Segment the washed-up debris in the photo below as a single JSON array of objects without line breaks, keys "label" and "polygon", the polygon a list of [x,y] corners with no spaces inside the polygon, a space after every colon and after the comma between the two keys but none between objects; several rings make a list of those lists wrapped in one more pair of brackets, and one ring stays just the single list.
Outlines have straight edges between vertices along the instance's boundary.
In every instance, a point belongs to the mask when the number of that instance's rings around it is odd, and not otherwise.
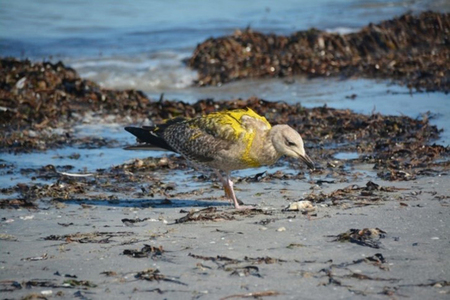
[{"label": "washed-up debris", "polygon": [[[410,284],[402,284],[397,286],[389,287],[384,287],[382,292],[378,293],[382,295],[387,295],[391,297],[391,298],[396,296],[403,297],[407,297],[409,296],[399,293],[400,288],[405,287],[426,287],[441,288],[446,286],[450,286],[450,282],[448,281],[444,281],[430,280],[432,281],[428,283]],[[445,294],[449,294],[448,290],[441,293]]]},{"label": "washed-up debris", "polygon": [[[71,170],[75,167],[71,165],[59,166],[55,166],[50,164],[41,167],[37,169],[29,168],[22,168],[19,172],[23,175],[28,175],[33,174],[35,178],[45,179],[46,180],[55,178],[59,178],[65,174],[70,174],[65,171],[67,171]],[[78,177],[82,177],[84,176],[80,176]]]},{"label": "washed-up debris", "polygon": [[[342,280],[355,279],[362,280],[379,281],[383,281],[393,283],[399,282],[401,279],[393,278],[388,278],[374,277],[360,273],[356,273],[349,270],[347,274],[339,275],[335,274],[331,268],[321,269],[321,272],[324,272],[328,278],[328,282],[321,283],[320,285],[326,286],[331,285],[341,286],[343,287],[352,288],[352,286],[348,284],[344,284]],[[366,295],[364,292],[355,290],[356,294],[362,293],[362,294]]]},{"label": "washed-up debris", "polygon": [[63,286],[66,287],[76,287],[89,288],[93,288],[97,287],[97,285],[87,280],[81,280],[69,279],[71,280],[66,280],[63,282]]},{"label": "washed-up debris", "polygon": [[362,259],[356,260],[353,263],[357,264],[363,261],[374,266],[376,266],[382,270],[389,270],[389,268],[386,264],[386,261],[384,257],[381,253],[377,253],[372,256],[366,257]]},{"label": "washed-up debris", "polygon": [[264,219],[257,222],[254,223],[256,224],[261,225],[265,225],[264,226],[273,222],[277,221],[278,220],[274,218],[266,218],[268,219]]},{"label": "washed-up debris", "polygon": [[381,281],[387,281],[393,283],[401,281],[399,280],[401,279],[391,278],[387,278],[373,277],[360,273],[356,273],[352,272],[351,274],[347,274],[343,276],[341,276],[339,277],[346,278],[352,278],[360,280],[364,280]]},{"label": "washed-up debris", "polygon": [[[374,277],[364,274],[360,272],[354,272],[347,267],[351,265],[358,264],[364,260],[359,260],[351,263],[342,263],[338,265],[333,264],[328,267],[323,269],[318,272],[321,273],[325,273],[328,278],[328,282],[323,283],[320,285],[334,285],[346,287],[348,288],[352,288],[352,286],[348,284],[344,284],[341,280],[350,279],[364,280],[379,281],[386,281],[391,283],[395,283],[400,281],[400,279],[394,278],[390,278]],[[335,272],[335,269],[342,269],[345,273],[338,272],[340,273]]]},{"label": "washed-up debris", "polygon": [[321,283],[318,285],[327,286],[332,285],[350,288],[352,286],[343,284],[341,280],[336,279],[335,274],[333,273],[331,268],[325,268],[319,271],[322,272],[323,272],[328,279],[328,281],[326,282]]},{"label": "washed-up debris", "polygon": [[307,247],[304,244],[296,243],[292,243],[290,244],[285,248],[290,249],[300,248]]},{"label": "washed-up debris", "polygon": [[84,179],[78,179],[75,181],[69,181],[68,183],[64,183],[60,181],[53,184],[34,184],[30,183],[28,184],[20,183],[12,187],[2,190],[6,193],[19,193],[24,200],[17,203],[19,204],[31,206],[31,204],[35,205],[32,201],[37,199],[41,199],[46,197],[53,198],[66,199],[70,198],[73,194],[83,194],[86,192],[88,185],[82,180],[86,180]]},{"label": "washed-up debris", "polygon": [[0,240],[7,241],[16,241],[18,240],[17,237],[14,236],[9,234],[4,233],[0,233]]},{"label": "washed-up debris", "polygon": [[284,209],[284,211],[299,211],[305,214],[311,212],[315,210],[316,208],[312,203],[311,201],[305,200],[300,200],[302,201],[298,201],[290,203],[289,206]]},{"label": "washed-up debris", "polygon": [[0,209],[16,209],[23,208],[32,209],[36,209],[38,205],[31,200],[29,199],[19,199],[15,198],[17,199],[4,199],[0,200]]},{"label": "washed-up debris", "polygon": [[332,205],[339,205],[344,207],[350,203],[350,205],[361,206],[373,205],[378,204],[382,201],[386,201],[390,198],[389,193],[395,192],[401,190],[401,189],[394,187],[381,186],[371,181],[368,181],[365,186],[361,186],[354,184],[344,188],[335,190],[335,191],[328,193],[322,193],[317,194],[313,192],[304,198],[314,203],[321,203],[330,201]]},{"label": "washed-up debris", "polygon": [[190,252],[188,256],[195,258],[207,261],[211,261],[219,265],[220,268],[225,268],[225,266],[235,264],[239,264],[245,262],[245,263],[260,264],[268,264],[283,263],[287,261],[285,260],[274,258],[268,256],[264,257],[247,257],[247,256],[242,260],[233,259],[225,256],[221,256],[219,255],[215,257],[209,256],[196,255],[191,253]]},{"label": "washed-up debris", "polygon": [[235,216],[243,216],[250,217],[258,215],[272,215],[273,213],[273,211],[266,210],[253,208],[252,209],[240,210],[235,210],[228,212],[226,213],[228,213]]},{"label": "washed-up debris", "polygon": [[23,261],[36,261],[47,260],[48,258],[48,254],[46,253],[42,254],[44,255],[34,257],[30,257],[21,259]]},{"label": "washed-up debris", "polygon": [[251,258],[253,257],[246,257],[248,256],[244,257],[244,261],[249,262],[256,264],[268,264],[283,263],[288,261],[276,258],[268,257],[270,256]]},{"label": "washed-up debris", "polygon": [[99,273],[101,274],[109,277],[113,277],[118,275],[117,272],[113,271],[105,271],[103,272]]},{"label": "washed-up debris", "polygon": [[40,299],[44,300],[48,299],[47,297],[41,294],[35,293],[30,293],[28,294],[21,299],[22,300],[38,300]]},{"label": "washed-up debris", "polygon": [[25,282],[11,281],[0,281],[0,284],[4,286],[9,285],[11,289],[2,289],[2,291],[12,291],[25,288],[29,289],[38,287],[41,288],[53,288],[51,289],[60,288],[84,288],[84,289],[97,287],[97,285],[89,281],[85,280],[79,280],[71,279],[65,280],[61,285],[57,280],[41,279],[32,279],[34,280],[23,281]]},{"label": "washed-up debris", "polygon": [[233,35],[209,39],[198,45],[188,62],[189,66],[197,70],[199,74],[198,84],[202,86],[207,85],[218,85],[235,80],[246,78],[271,77],[283,77],[301,74],[313,77],[324,76],[357,76],[373,78],[389,78],[418,90],[439,91],[450,92],[450,63],[448,59],[450,52],[448,45],[448,33],[450,29],[450,14],[425,12],[418,15],[406,14],[401,17],[364,27],[359,32],[342,35],[318,30],[313,28],[306,31],[299,31],[287,36],[264,34],[248,29],[243,31],[237,30]]},{"label": "washed-up debris", "polygon": [[328,236],[336,238],[333,241],[357,243],[358,245],[365,246],[378,249],[381,245],[380,239],[385,238],[386,232],[378,228],[365,228],[361,230],[359,229],[350,229],[349,231],[340,234],[336,236]]},{"label": "washed-up debris", "polygon": [[252,298],[259,299],[263,297],[276,296],[282,295],[282,293],[272,290],[268,290],[270,291],[254,292],[242,294],[236,294],[225,297],[220,299],[221,300],[231,299],[236,298]]},{"label": "washed-up debris", "polygon": [[60,222],[56,223],[61,226],[66,227],[72,226],[75,224],[73,222],[67,223],[58,223]]},{"label": "washed-up debris", "polygon": [[150,269],[152,268],[139,272],[135,275],[135,278],[143,280],[151,281],[155,281],[159,282],[160,281],[164,281],[178,284],[186,286],[188,285],[178,280],[168,278],[164,275],[157,269]]},{"label": "washed-up debris", "polygon": [[199,210],[192,210],[188,212],[186,216],[180,218],[175,220],[175,223],[181,223],[197,221],[214,221],[235,220],[237,216],[254,217],[253,216],[264,214],[262,215],[271,215],[273,212],[260,209],[233,210],[231,211],[221,211],[214,207],[209,207]]},{"label": "washed-up debris", "polygon": [[23,287],[20,282],[13,280],[0,280],[0,292],[13,292],[13,291],[22,289]]},{"label": "washed-up debris", "polygon": [[204,260],[207,261],[211,261],[219,264],[222,266],[224,266],[230,264],[237,264],[241,261],[238,260],[229,258],[225,256],[221,256],[219,255],[215,257],[207,256],[197,255],[190,253],[189,252],[188,256],[198,259]]},{"label": "washed-up debris", "polygon": [[231,272],[230,276],[235,276],[242,277],[253,276],[257,277],[262,278],[262,277],[259,272],[259,268],[255,266],[244,266],[246,267],[241,267],[233,268],[235,269]]},{"label": "washed-up debris", "polygon": [[162,169],[176,169],[187,168],[187,164],[185,160],[179,156],[167,156],[169,157],[157,158],[151,157],[143,159],[136,159],[131,162],[120,165],[114,167],[113,170],[119,170],[123,169],[134,173],[138,171],[141,172],[148,172],[153,170]]},{"label": "washed-up debris", "polygon": [[[189,252],[189,256],[194,258],[213,262],[217,265],[218,269],[223,270],[226,272],[230,272],[230,276],[235,276],[242,277],[253,276],[261,278],[263,277],[260,273],[259,268],[254,265],[267,264],[280,264],[286,262],[285,260],[274,258],[268,256],[264,257],[246,257],[242,260],[234,259],[224,256],[215,256],[217,257],[197,255],[190,253]],[[211,269],[210,267],[206,267],[202,265],[200,266],[200,270]]]},{"label": "washed-up debris", "polygon": [[216,221],[231,220],[235,219],[233,216],[224,212],[217,211],[217,208],[213,207],[209,207],[204,209],[196,211],[197,210],[192,210],[188,212],[186,216],[180,218],[175,220],[176,223],[182,223],[196,221]]},{"label": "washed-up debris", "polygon": [[370,256],[360,259],[355,260],[351,262],[346,262],[339,264],[333,264],[329,267],[332,268],[348,268],[349,266],[358,265],[356,264],[366,263],[377,267],[382,270],[388,271],[390,269],[389,268],[386,263],[387,263],[385,258],[384,257],[381,253],[377,253],[372,256]]},{"label": "washed-up debris", "polygon": [[112,238],[117,237],[122,237],[131,236],[135,234],[132,232],[94,232],[90,233],[79,233],[63,235],[52,235],[42,238],[45,240],[60,241],[64,241],[68,243],[76,242],[81,243],[97,243],[101,244],[110,243]]},{"label": "washed-up debris", "polygon": [[[96,204],[100,201],[104,201],[114,205],[120,205],[146,207],[154,207],[160,205],[173,205],[178,203],[171,198],[181,198],[212,192],[213,188],[204,188],[187,191],[179,188],[178,183],[170,182],[164,182],[154,176],[152,171],[136,169],[131,176],[125,172],[127,164],[97,171],[98,175],[94,178],[50,177],[56,182],[51,184],[33,183],[20,183],[8,188],[2,188],[0,192],[6,195],[14,195],[11,199],[0,200],[0,208],[37,208],[37,199],[46,199],[58,208],[65,208],[67,201],[71,204],[77,203],[86,209],[94,209]],[[321,203],[347,208],[358,206],[381,205],[385,202],[400,197],[399,192],[403,190],[392,186],[381,186],[373,181],[369,181],[364,185],[354,184],[326,193],[313,189],[311,193],[298,200],[288,207],[286,211],[299,209],[304,205],[307,205],[300,211],[310,213],[317,203]],[[258,209],[233,211],[227,210],[220,210],[220,207],[212,207],[202,210],[194,210],[187,212],[185,216],[178,219],[178,222],[215,221],[233,220],[242,217],[250,218],[259,215],[273,215],[275,211]],[[263,180],[297,180],[297,175],[277,177],[267,173]],[[133,226],[140,222],[148,220],[148,218],[141,219],[123,219],[123,223],[127,226]],[[51,174],[56,166],[49,165],[39,169],[42,174]],[[401,195],[402,203],[417,198],[412,193]],[[173,161],[175,167],[180,158],[172,156],[167,157],[167,161]],[[196,177],[196,181],[211,180],[207,176]],[[119,200],[122,195],[132,195],[132,199],[124,200]],[[326,174],[326,169],[315,170],[315,174]],[[157,195],[161,195],[164,199],[151,199]],[[349,172],[344,172],[344,176],[350,176]],[[308,208],[309,205],[307,201],[311,202],[312,208]],[[28,172],[33,173],[37,172],[30,169]],[[186,162],[182,163],[181,170]],[[295,208],[300,204],[300,208]]]},{"label": "washed-up debris", "polygon": [[206,270],[211,270],[212,268],[203,264],[199,263],[197,263],[196,266],[196,268],[203,271]]},{"label": "washed-up debris", "polygon": [[142,250],[129,249],[125,249],[122,254],[135,258],[145,258],[149,257],[153,258],[153,259],[162,255],[165,251],[164,251],[162,246],[156,247],[149,245],[145,244],[143,248],[140,249]]},{"label": "washed-up debris", "polygon": [[144,219],[139,218],[131,219],[125,218],[121,220],[124,224],[133,224],[148,221],[146,220],[150,220],[150,218],[142,218]]},{"label": "washed-up debris", "polygon": [[[376,281],[380,282],[397,283],[402,280],[398,278],[388,278],[373,276],[373,272],[370,272],[371,275],[362,273],[361,270],[353,271],[350,267],[358,264],[365,263],[375,266],[384,271],[388,271],[390,269],[386,266],[386,262],[381,252],[374,255],[362,259],[358,259],[351,262],[343,262],[339,264],[332,264],[322,269],[318,272],[309,274],[309,277],[313,276],[317,278],[327,277],[327,281],[319,284],[325,286],[332,285],[344,287],[354,294],[367,296],[368,295],[374,294],[374,291],[367,291],[367,289],[361,290],[357,288],[362,286],[353,280]],[[397,290],[400,286],[393,287],[388,288]],[[396,295],[400,295],[397,292]]]},{"label": "washed-up debris", "polygon": [[417,286],[424,287],[429,286],[437,288],[440,288],[450,286],[450,281],[442,280],[432,280],[431,282],[425,283],[416,284],[400,285],[403,286]]},{"label": "washed-up debris", "polygon": [[49,280],[41,279],[43,280],[37,279],[32,279],[34,280],[29,280],[24,282],[19,285],[24,286],[27,288],[38,287],[49,287],[53,288],[58,287],[56,280]]}]

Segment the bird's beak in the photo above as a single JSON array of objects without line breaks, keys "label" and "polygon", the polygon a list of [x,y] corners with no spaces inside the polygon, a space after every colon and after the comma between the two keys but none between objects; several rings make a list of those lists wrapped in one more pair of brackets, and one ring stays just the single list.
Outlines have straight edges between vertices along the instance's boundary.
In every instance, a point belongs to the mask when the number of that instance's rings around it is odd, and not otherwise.
[{"label": "bird's beak", "polygon": [[304,154],[299,156],[300,160],[301,160],[307,165],[309,169],[314,170],[315,170],[314,162],[311,159],[308,155]]}]

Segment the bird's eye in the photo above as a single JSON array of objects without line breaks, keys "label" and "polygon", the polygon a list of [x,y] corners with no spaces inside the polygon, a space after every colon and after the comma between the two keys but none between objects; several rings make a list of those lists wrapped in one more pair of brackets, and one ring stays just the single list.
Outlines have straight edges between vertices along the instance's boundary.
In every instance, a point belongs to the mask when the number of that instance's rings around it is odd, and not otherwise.
[{"label": "bird's eye", "polygon": [[287,146],[292,147],[296,146],[296,144],[295,143],[288,140],[285,141],[285,142]]}]

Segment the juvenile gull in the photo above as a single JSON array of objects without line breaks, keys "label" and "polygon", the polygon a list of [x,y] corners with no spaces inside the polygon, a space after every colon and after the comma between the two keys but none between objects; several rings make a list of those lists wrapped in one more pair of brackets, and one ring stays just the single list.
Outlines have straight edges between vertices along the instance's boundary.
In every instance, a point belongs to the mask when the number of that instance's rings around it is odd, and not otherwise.
[{"label": "juvenile gull", "polygon": [[136,136],[138,140],[142,144],[125,148],[133,150],[157,147],[178,153],[189,160],[209,167],[213,169],[222,182],[226,197],[230,200],[236,209],[249,208],[238,203],[230,176],[231,171],[274,164],[282,155],[298,158],[304,162],[310,169],[314,169],[314,163],[305,152],[302,138],[299,133],[287,125],[276,125],[272,127],[267,120],[250,109],[238,109],[229,111],[217,112],[191,119],[179,118],[171,119],[162,124],[156,126],[132,127],[126,127],[125,130]]}]

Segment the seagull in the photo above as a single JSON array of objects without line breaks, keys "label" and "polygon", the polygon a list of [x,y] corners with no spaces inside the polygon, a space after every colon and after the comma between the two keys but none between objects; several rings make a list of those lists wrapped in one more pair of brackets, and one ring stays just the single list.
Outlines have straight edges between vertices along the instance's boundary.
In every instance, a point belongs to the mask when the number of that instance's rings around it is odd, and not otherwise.
[{"label": "seagull", "polygon": [[223,185],[225,195],[236,209],[242,209],[255,208],[252,206],[242,206],[237,199],[233,187],[233,183],[230,176],[231,171],[257,167],[274,164],[283,156],[298,158],[307,165],[310,169],[314,170],[314,163],[305,152],[303,140],[298,132],[288,125],[278,125],[272,126],[265,117],[259,115],[249,108],[216,112],[190,119],[179,117],[167,120],[163,123],[155,126],[133,127],[125,127],[125,130],[136,136],[140,144],[124,148],[128,150],[140,150],[160,148],[180,154],[188,160],[208,167],[214,170]]}]

